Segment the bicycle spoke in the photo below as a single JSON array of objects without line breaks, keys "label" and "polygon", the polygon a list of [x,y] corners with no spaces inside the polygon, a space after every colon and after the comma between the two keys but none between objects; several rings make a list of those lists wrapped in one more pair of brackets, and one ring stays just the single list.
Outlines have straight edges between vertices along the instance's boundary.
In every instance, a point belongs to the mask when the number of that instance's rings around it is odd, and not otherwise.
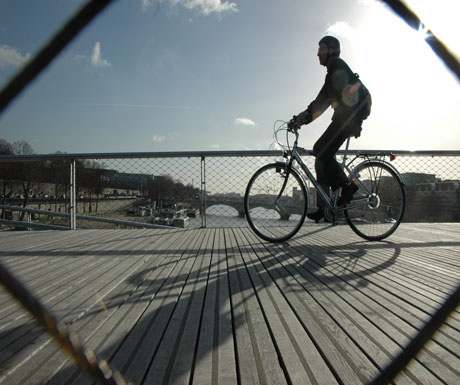
[{"label": "bicycle spoke", "polygon": [[[358,199],[352,201],[347,207],[346,214],[348,222],[355,233],[364,238],[370,240],[379,240],[387,237],[395,231],[402,219],[404,213],[405,197],[404,190],[400,180],[393,170],[388,166],[381,162],[376,161],[374,162],[370,161],[357,166],[357,171],[354,176],[358,179],[358,185],[360,188],[355,195]],[[369,186],[370,190],[366,187]]]},{"label": "bicycle spoke", "polygon": [[293,170],[287,173],[282,172],[278,164],[270,164],[258,170],[251,179],[249,183],[246,191],[244,203],[246,216],[249,224],[255,233],[264,239],[273,242],[278,242],[286,240],[293,236],[301,227],[305,218],[307,207],[306,190],[302,180],[297,171]]}]

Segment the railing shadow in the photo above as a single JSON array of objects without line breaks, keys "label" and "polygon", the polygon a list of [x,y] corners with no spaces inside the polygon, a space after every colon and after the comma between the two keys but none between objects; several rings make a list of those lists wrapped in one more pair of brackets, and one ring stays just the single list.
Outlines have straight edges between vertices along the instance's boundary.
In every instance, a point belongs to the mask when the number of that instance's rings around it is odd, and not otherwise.
[{"label": "railing shadow", "polygon": [[[74,309],[65,317],[71,328],[81,333],[84,338],[94,338],[98,355],[107,359],[133,383],[150,383],[154,377],[166,382],[181,379],[195,373],[198,378],[188,378],[186,382],[199,383],[199,376],[204,366],[211,365],[216,358],[212,353],[217,349],[238,349],[237,335],[245,328],[248,338],[255,338],[246,329],[250,318],[251,306],[258,305],[264,312],[260,299],[261,293],[274,283],[285,300],[290,303],[284,292],[286,288],[291,292],[309,292],[325,290],[340,290],[351,284],[358,288],[368,285],[368,278],[394,265],[405,248],[460,246],[460,242],[415,242],[395,243],[388,241],[375,243],[359,242],[329,244],[307,244],[308,237],[326,231],[330,227],[310,228],[308,234],[302,234],[283,244],[275,245],[260,241],[250,232],[239,229],[205,230],[197,244],[151,250],[148,263],[127,277],[121,290],[103,299],[104,305],[87,309],[82,316],[81,309]],[[61,359],[57,370],[47,380],[50,384],[85,381],[85,374],[69,362]],[[33,252],[28,250],[14,252],[15,257],[43,256],[79,258],[89,251],[75,250],[69,249]],[[95,257],[116,255],[133,257],[146,253],[141,250],[102,250]],[[377,250],[385,250],[385,256],[369,267],[358,264]],[[124,239],[134,241],[148,238],[147,232],[135,232]],[[95,241],[89,245],[108,245],[113,241]],[[237,365],[250,367],[256,363],[248,360]],[[210,369],[206,371],[217,382],[217,374]],[[237,381],[240,373],[235,370],[231,375]],[[12,253],[1,251],[0,258]],[[11,356],[6,349],[3,357]],[[263,375],[254,371],[254,376]]]}]

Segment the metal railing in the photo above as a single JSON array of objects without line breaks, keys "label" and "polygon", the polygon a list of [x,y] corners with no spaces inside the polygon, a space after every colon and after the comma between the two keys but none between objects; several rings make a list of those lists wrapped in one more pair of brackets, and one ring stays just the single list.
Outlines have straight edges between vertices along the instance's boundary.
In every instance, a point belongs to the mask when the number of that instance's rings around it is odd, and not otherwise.
[{"label": "metal railing", "polygon": [[[117,153],[107,153],[0,156],[0,224],[33,228],[60,228],[143,227],[175,226],[195,228],[200,227],[232,227],[247,226],[243,210],[243,200],[245,189],[250,177],[259,167],[282,157],[281,151],[207,151],[199,152]],[[405,222],[443,222],[460,221],[460,151],[391,151],[397,158],[392,162],[401,174],[405,183],[407,200]],[[303,157],[308,166],[314,169],[314,158],[305,150]],[[352,150],[348,155],[371,154],[390,151],[378,151]]]},{"label": "metal railing", "polygon": [[[0,264],[0,282],[46,329],[60,346],[71,355],[79,366],[90,374],[99,383],[125,383],[123,377],[117,373],[112,373],[106,362],[98,360],[91,350],[86,350],[83,355],[83,349],[75,335],[70,340],[65,326],[57,321],[18,280]],[[66,46],[94,17],[110,4],[112,0],[90,0],[75,13],[52,38],[18,74],[0,91],[0,115],[12,101]],[[372,381],[373,385],[390,383],[418,352],[445,320],[448,315],[457,308],[460,300],[460,285],[421,331],[385,369]],[[441,193],[436,194],[436,191],[449,191],[449,184],[456,184],[447,180],[457,180],[458,154],[452,154],[456,160],[453,164],[453,178],[450,171],[440,179],[446,183],[431,182],[419,180],[420,192],[417,197],[416,176],[409,174],[412,179],[408,185],[414,185],[409,202],[416,203],[422,194],[422,203],[424,198],[422,192],[428,189],[422,190],[422,183],[430,183],[428,207],[436,207],[443,197]],[[429,29],[427,42],[433,50],[456,76],[460,80],[460,61]],[[418,30],[423,24],[417,15],[400,0],[382,0],[387,4],[414,29]],[[70,184],[72,193],[71,204],[71,219],[70,228],[76,228],[77,196],[76,162],[74,162]],[[202,214],[206,214],[206,195],[207,196],[205,158],[201,158],[201,172]],[[456,191],[454,186],[453,199],[447,193],[446,206],[450,208],[456,194],[457,204],[453,211],[458,221],[458,183]],[[6,166],[2,171],[5,191],[8,173]],[[28,198],[27,183],[22,185],[25,192],[24,201]],[[17,173],[15,180],[28,180],[18,176],[24,176]],[[437,155],[449,159],[446,153]],[[6,195],[4,191],[2,199],[6,203]],[[55,187],[60,182],[56,178]],[[420,174],[419,170],[412,174]],[[1,215],[5,218],[5,210]]]}]

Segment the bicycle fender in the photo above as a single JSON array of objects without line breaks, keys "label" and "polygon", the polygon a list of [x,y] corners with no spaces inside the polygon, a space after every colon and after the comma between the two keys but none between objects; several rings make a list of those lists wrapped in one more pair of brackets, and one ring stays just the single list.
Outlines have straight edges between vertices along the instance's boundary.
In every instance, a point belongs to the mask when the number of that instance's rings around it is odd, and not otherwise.
[{"label": "bicycle fender", "polygon": [[405,186],[405,184],[401,175],[397,169],[390,163],[387,161],[380,159],[368,159],[370,160],[365,160],[357,165],[358,166],[354,167],[352,171],[353,173],[364,165],[367,164],[379,164],[384,165],[393,171],[403,186]]}]

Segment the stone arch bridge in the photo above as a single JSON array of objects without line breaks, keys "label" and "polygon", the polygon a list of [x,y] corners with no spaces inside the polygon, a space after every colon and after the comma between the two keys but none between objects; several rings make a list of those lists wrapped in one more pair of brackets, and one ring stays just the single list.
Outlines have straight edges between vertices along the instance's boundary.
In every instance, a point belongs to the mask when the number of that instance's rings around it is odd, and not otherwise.
[{"label": "stone arch bridge", "polygon": [[[233,208],[238,212],[238,216],[242,218],[245,216],[244,209],[244,197],[219,197],[211,196],[206,198],[206,210],[214,206],[228,206]],[[288,220],[291,215],[296,214],[301,214],[301,207],[285,202],[282,212],[280,214],[282,220]],[[178,199],[173,202],[179,204],[186,204],[193,208],[202,211],[202,201],[199,199]],[[272,205],[266,202],[273,201],[275,197],[264,195],[260,197],[260,203],[255,206],[268,209],[272,209]],[[163,202],[171,202],[173,201],[164,199]]]}]

